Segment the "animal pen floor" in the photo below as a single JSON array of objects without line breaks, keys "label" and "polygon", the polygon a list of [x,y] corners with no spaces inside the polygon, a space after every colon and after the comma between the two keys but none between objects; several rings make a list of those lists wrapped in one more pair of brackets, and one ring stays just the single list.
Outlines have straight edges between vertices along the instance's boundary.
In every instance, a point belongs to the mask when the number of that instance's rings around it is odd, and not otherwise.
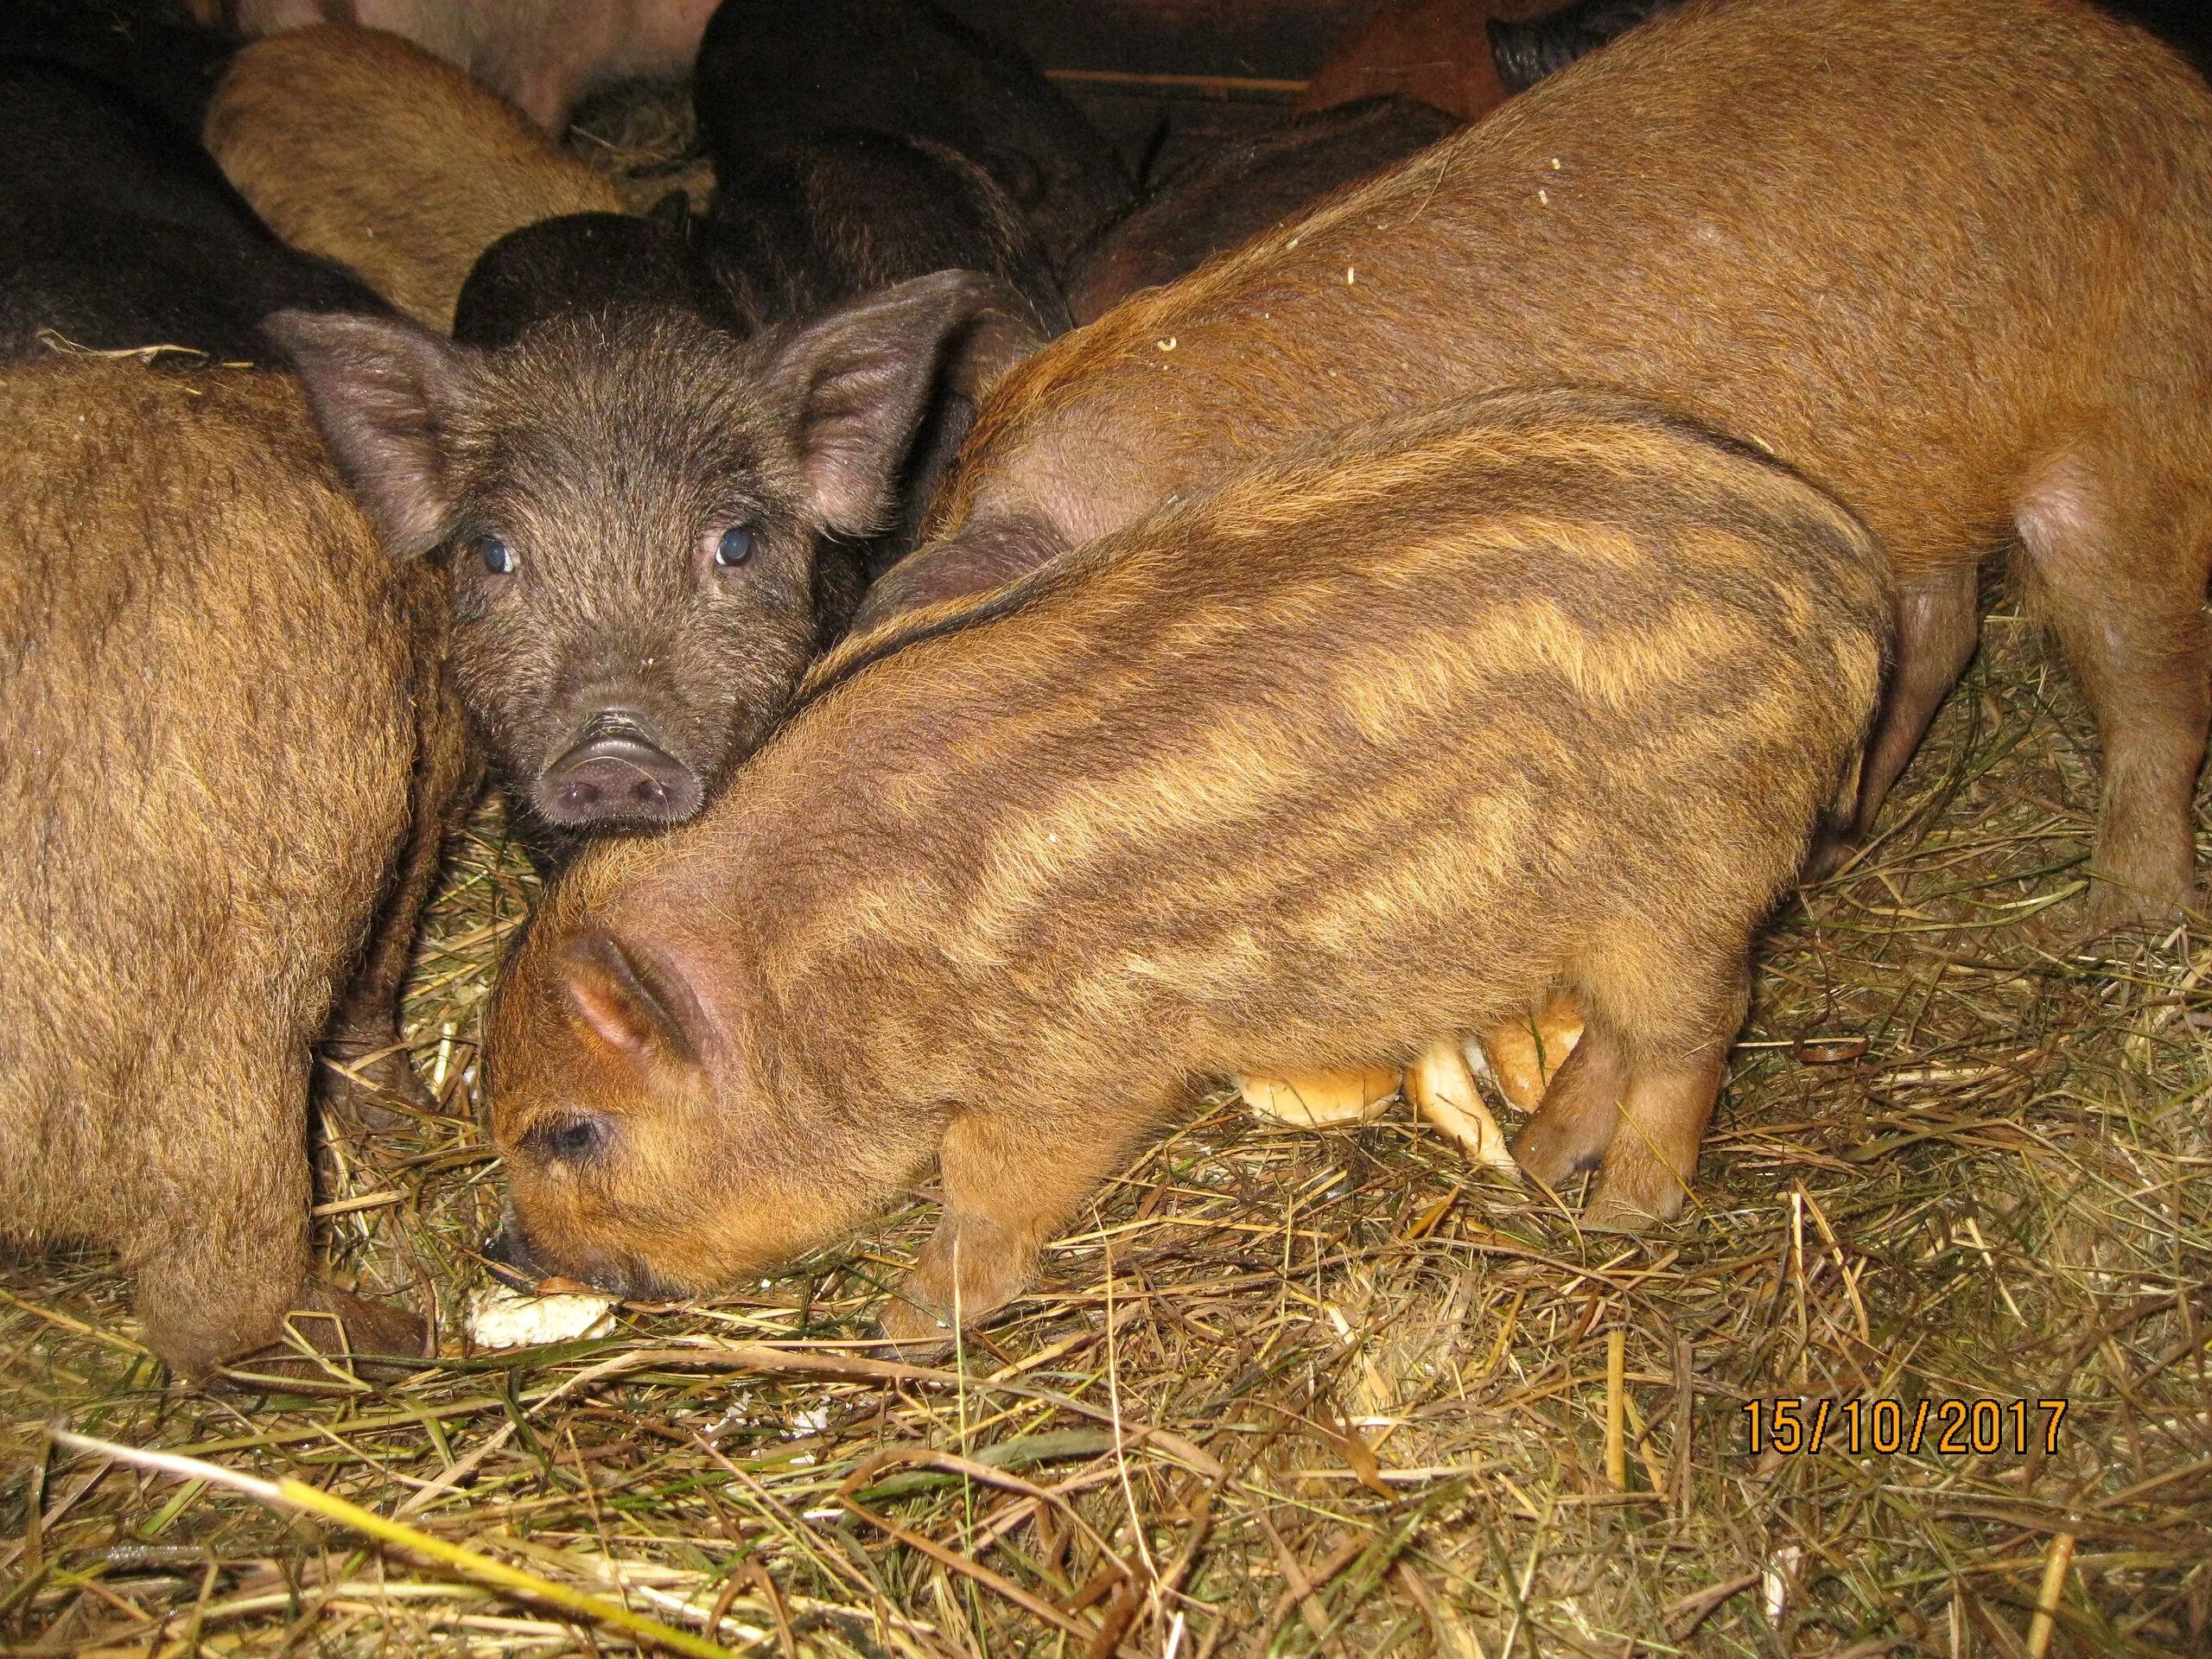
[{"label": "animal pen floor", "polygon": [[[1981,654],[1856,866],[1789,904],[1763,946],[1758,995],[1684,1223],[1639,1242],[1578,1233],[1573,1210],[1469,1170],[1453,1147],[1402,1117],[1356,1131],[1270,1134],[1217,1091],[1047,1254],[1042,1285],[944,1365],[865,1376],[873,1305],[931,1224],[922,1197],[865,1240],[703,1305],[624,1307],[611,1337],[553,1348],[470,1357],[457,1338],[499,1181],[474,1113],[472,1043],[480,1002],[532,884],[489,813],[457,849],[412,993],[410,1033],[449,1110],[387,1131],[336,1125],[326,1147],[317,1238],[337,1275],[442,1318],[443,1353],[397,1383],[332,1374],[313,1390],[257,1395],[169,1388],[137,1344],[124,1280],[96,1256],[0,1266],[0,1649],[25,1654],[584,1653],[623,1650],[627,1639],[216,1487],[171,1482],[48,1447],[48,1423],[307,1482],[545,1579],[594,1591],[740,1652],[930,1656],[1006,1653],[1506,1655],[2022,1655],[2054,1548],[2072,1548],[2045,1640],[2054,1653],[2212,1653],[2212,941],[2189,929],[2095,962],[2041,944],[2036,915],[2078,891],[2095,798],[2093,741],[2072,683],[2001,595]],[[2027,1401],[2030,1451],[1947,1454],[1932,1422],[1916,1450],[1852,1454],[1834,1419],[1818,1454],[1750,1453],[1746,1402],[1922,1399]],[[1620,1398],[1625,1484],[1608,1478],[1607,1421]],[[2048,1399],[2068,1402],[2054,1452],[2040,1450]]]}]

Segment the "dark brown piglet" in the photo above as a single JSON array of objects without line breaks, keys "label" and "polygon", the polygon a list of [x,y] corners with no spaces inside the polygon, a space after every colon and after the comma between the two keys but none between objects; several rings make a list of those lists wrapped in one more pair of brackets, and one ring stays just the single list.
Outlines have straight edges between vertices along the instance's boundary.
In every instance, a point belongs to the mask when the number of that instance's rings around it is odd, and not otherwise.
[{"label": "dark brown piglet", "polygon": [[851,640],[815,673],[810,700],[703,818],[664,839],[595,849],[551,891],[502,980],[486,1027],[491,1112],[512,1187],[503,1250],[526,1265],[645,1294],[719,1285],[855,1229],[938,1163],[947,1210],[887,1328],[925,1341],[1016,1294],[1039,1248],[1205,1078],[1308,1065],[1391,1064],[1532,1010],[1561,983],[1581,996],[1589,1028],[1517,1148],[1545,1180],[1602,1160],[1586,1224],[1634,1227],[1680,1209],[1745,1000],[1751,939],[1847,781],[1876,698],[1889,613],[1878,550],[1834,500],[1758,454],[1610,393],[1515,392],[1365,427],[1250,470],[1107,537],[1002,593]]},{"label": "dark brown piglet", "polygon": [[336,461],[395,552],[436,555],[450,595],[456,678],[496,769],[552,854],[575,834],[663,827],[693,814],[780,713],[804,670],[849,614],[854,582],[830,592],[837,541],[877,531],[892,518],[895,475],[940,370],[989,355],[988,339],[1021,309],[1000,285],[969,273],[945,272],[907,283],[810,320],[744,339],[684,307],[658,304],[554,314],[494,351],[460,345],[395,320],[286,314],[270,328],[303,378]]},{"label": "dark brown piglet", "polygon": [[1305,432],[1461,391],[1546,380],[1619,385],[1653,397],[1782,457],[1853,505],[1886,548],[1900,595],[1900,664],[1866,773],[1858,823],[1866,826],[1976,645],[1980,563],[2013,541],[2088,696],[2105,743],[2105,796],[2094,853],[2096,922],[2163,911],[2191,892],[2190,804],[2207,730],[2206,569],[2212,554],[2212,93],[2169,48],[2073,0],[1732,0],[1657,17],[1389,175],[1181,282],[1139,297],[1029,359],[995,388],[936,505],[927,545],[891,572],[862,608],[868,618],[1009,574],[1103,532]]},{"label": "dark brown piglet", "polygon": [[766,150],[836,130],[865,130],[943,145],[982,168],[1016,205],[1056,270],[1096,226],[1126,206],[1130,191],[1111,149],[1079,111],[1016,49],[965,24],[932,0],[723,0],[704,33],[694,83],[699,130],[721,180],[734,177]]},{"label": "dark brown piglet", "polygon": [[1235,145],[1163,182],[1139,207],[1098,234],[1075,258],[1067,287],[1069,308],[1076,323],[1089,323],[1140,289],[1173,281],[1214,257],[1310,208],[1331,193],[1407,158],[1458,128],[1459,119],[1426,104],[1402,98],[1381,97],[1324,111],[1260,139]]},{"label": "dark brown piglet", "polygon": [[302,1296],[308,1261],[308,1096],[314,1045],[328,1029],[359,1045],[396,1043],[391,1009],[444,825],[467,796],[461,717],[442,681],[442,626],[432,577],[390,560],[329,468],[298,390],[279,375],[232,372],[164,374],[129,364],[48,363],[0,373],[0,1236],[35,1245],[82,1241],[113,1248],[137,1280],[137,1303],[152,1351],[188,1375],[270,1341]]}]

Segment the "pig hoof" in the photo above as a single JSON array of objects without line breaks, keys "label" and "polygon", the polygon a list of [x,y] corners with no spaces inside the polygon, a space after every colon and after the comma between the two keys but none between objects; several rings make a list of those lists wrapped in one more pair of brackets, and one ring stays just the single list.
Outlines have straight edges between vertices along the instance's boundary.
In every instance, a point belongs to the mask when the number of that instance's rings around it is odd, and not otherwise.
[{"label": "pig hoof", "polygon": [[1678,1218],[1688,1192],[1684,1183],[1674,1172],[1661,1166],[1624,1179],[1601,1174],[1578,1223],[1583,1231],[1627,1234],[1644,1233]]},{"label": "pig hoof", "polygon": [[901,1357],[911,1361],[939,1357],[953,1347],[956,1336],[950,1324],[934,1311],[895,1294],[881,1316],[880,1325],[883,1336],[895,1346]]},{"label": "pig hoof", "polygon": [[[354,1369],[369,1376],[391,1380],[411,1374],[407,1366],[377,1363],[375,1356],[391,1360],[420,1357],[435,1351],[433,1337],[426,1320],[397,1306],[365,1299],[318,1280],[309,1281],[288,1319],[289,1329],[317,1356],[353,1356]],[[257,1377],[329,1380],[330,1371],[286,1339],[228,1361],[225,1369]]]}]

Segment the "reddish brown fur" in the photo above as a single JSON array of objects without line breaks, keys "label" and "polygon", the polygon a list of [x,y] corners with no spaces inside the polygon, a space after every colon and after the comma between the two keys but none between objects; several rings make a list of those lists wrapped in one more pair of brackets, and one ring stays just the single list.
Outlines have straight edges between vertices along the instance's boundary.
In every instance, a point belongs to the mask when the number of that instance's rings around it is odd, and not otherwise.
[{"label": "reddish brown fur", "polygon": [[79,1240],[111,1246],[137,1278],[137,1303],[153,1351],[187,1373],[272,1338],[308,1268],[308,1096],[311,1050],[365,953],[381,902],[388,918],[350,999],[353,1038],[391,1031],[391,1001],[455,781],[459,712],[443,688],[435,575],[388,559],[331,472],[296,388],[273,374],[159,374],[132,365],[46,364],[0,376],[0,422],[11,435],[0,492],[11,506],[0,555],[0,1233],[31,1243]]},{"label": "reddish brown fur", "polygon": [[925,1338],[940,1311],[981,1316],[1017,1292],[1039,1246],[1178,1105],[1194,1078],[1410,1058],[1440,1035],[1484,1030],[1571,985],[1589,1011],[1589,1033],[1522,1140],[1526,1165],[1548,1179],[1602,1158],[1589,1224],[1630,1227],[1676,1212],[1744,1001],[1750,940],[1848,774],[1877,696],[1888,612],[1877,549],[1834,502],[1770,462],[1610,393],[1510,393],[1352,431],[1154,514],[1004,593],[850,642],[817,669],[810,702],[702,818],[660,840],[594,849],[549,896],[502,982],[486,1030],[493,1128],[512,1181],[511,1245],[525,1262],[632,1291],[714,1285],[854,1229],[938,1160],[948,1211],[890,1327]]},{"label": "reddish brown fur", "polygon": [[1901,593],[1900,671],[1866,777],[1864,825],[1975,645],[1977,563],[2015,536],[2101,727],[2107,791],[2094,853],[2100,920],[2166,906],[2191,889],[2190,798],[2207,734],[2205,590],[2212,513],[2212,95],[2170,50],[2076,0],[1738,0],[1692,5],[1645,25],[1374,183],[1055,344],[1007,376],[985,406],[926,531],[950,542],[917,552],[869,598],[868,619],[1084,541],[1305,431],[1458,392],[1541,379],[1615,385],[1656,397],[1782,456],[1852,505],[1885,544]]},{"label": "reddish brown fur", "polygon": [[1510,95],[1497,74],[1485,25],[1493,18],[1511,21],[1538,16],[1551,9],[1557,0],[1409,0],[1383,10],[1330,54],[1311,79],[1294,106],[1306,114],[1381,94],[1394,94],[1420,100],[1469,121],[1483,117]]},{"label": "reddish brown fur", "polygon": [[506,102],[448,64],[392,34],[326,23],[260,41],[238,53],[217,90],[204,127],[204,141],[232,184],[280,236],[296,248],[346,264],[397,308],[427,327],[448,332],[462,284],[482,251],[516,228],[564,214],[619,212],[621,205],[607,178],[564,154]]}]

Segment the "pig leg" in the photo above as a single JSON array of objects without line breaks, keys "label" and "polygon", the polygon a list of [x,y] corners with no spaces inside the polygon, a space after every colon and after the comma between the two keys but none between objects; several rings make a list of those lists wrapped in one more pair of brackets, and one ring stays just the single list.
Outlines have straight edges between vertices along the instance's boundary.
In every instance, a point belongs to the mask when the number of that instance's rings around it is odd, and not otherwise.
[{"label": "pig leg", "polygon": [[2050,469],[2019,507],[2018,527],[2050,616],[2095,717],[2104,747],[2102,799],[2092,861],[2091,931],[2163,917],[2190,893],[2194,865],[2193,798],[2212,710],[2203,606],[2212,539],[2212,508],[2195,480],[2165,488],[2139,480],[2141,506],[2133,521],[2085,464],[2071,457]]},{"label": "pig leg", "polygon": [[1729,1051],[1745,1010],[1746,999],[1740,996],[1692,1047],[1638,1053],[1631,1061],[1615,1131],[1580,1221],[1585,1230],[1637,1232],[1676,1218],[1691,1191],[1700,1147],[1726,1074]]},{"label": "pig leg", "polygon": [[181,1212],[130,1241],[121,1253],[136,1279],[136,1305],[150,1350],[181,1376],[202,1379],[225,1357],[273,1342],[308,1278],[311,1187],[305,1131],[306,1067],[282,1057],[300,1052],[276,1033],[231,1055],[215,1054],[192,1075],[155,1082],[162,1113],[195,1128],[161,1142],[156,1178]]},{"label": "pig leg", "polygon": [[[1728,1052],[1748,1003],[1748,976],[1739,957],[1732,968],[1703,975],[1684,970],[1680,983],[1709,994],[1683,995],[1676,1007],[1655,1007],[1655,987],[1621,988],[1609,1000],[1594,991],[1586,1001],[1592,1015],[1580,1043],[1553,1079],[1541,1109],[1516,1138],[1512,1150],[1525,1173],[1554,1189],[1577,1170],[1598,1161],[1601,1169],[1581,1220],[1586,1230],[1636,1231],[1675,1217],[1690,1190],[1698,1150],[1726,1071]],[[1630,1024],[1604,1014],[1607,1001],[1632,1018]]]},{"label": "pig leg", "polygon": [[[1977,647],[1980,623],[1977,568],[1967,563],[1923,574],[1901,583],[1897,601],[1897,668],[1869,747],[1852,830],[1856,837],[1868,835],[1885,797],[1913,755],[1942,702],[1959,678]],[[1816,876],[1834,869],[1847,849],[1837,842],[1815,848],[1809,871]]]},{"label": "pig leg", "polygon": [[1039,1252],[1139,1146],[1149,1117],[1130,1123],[1104,1123],[1097,1116],[1072,1121],[1055,1128],[998,1114],[969,1113],[954,1119],[939,1152],[944,1210],[938,1229],[882,1316],[884,1334],[905,1347],[935,1352],[951,1342],[954,1312],[962,1325],[972,1325],[1013,1299],[1029,1282]]},{"label": "pig leg", "polygon": [[1586,1024],[1580,1041],[1553,1076],[1538,1109],[1514,1138],[1510,1150],[1523,1173],[1544,1186],[1556,1189],[1575,1173],[1599,1161],[1611,1141],[1629,1074],[1629,1058],[1618,1036],[1594,1018]]},{"label": "pig leg", "polygon": [[462,825],[481,787],[480,770],[471,753],[458,708],[447,708],[426,721],[415,784],[410,832],[365,958],[334,1015],[316,1070],[315,1099],[320,1109],[349,1106],[371,1127],[385,1127],[397,1120],[376,1103],[380,1096],[422,1112],[436,1113],[440,1104],[416,1075],[398,1026],[399,1000],[412,962],[421,918],[439,874],[444,843]]}]

